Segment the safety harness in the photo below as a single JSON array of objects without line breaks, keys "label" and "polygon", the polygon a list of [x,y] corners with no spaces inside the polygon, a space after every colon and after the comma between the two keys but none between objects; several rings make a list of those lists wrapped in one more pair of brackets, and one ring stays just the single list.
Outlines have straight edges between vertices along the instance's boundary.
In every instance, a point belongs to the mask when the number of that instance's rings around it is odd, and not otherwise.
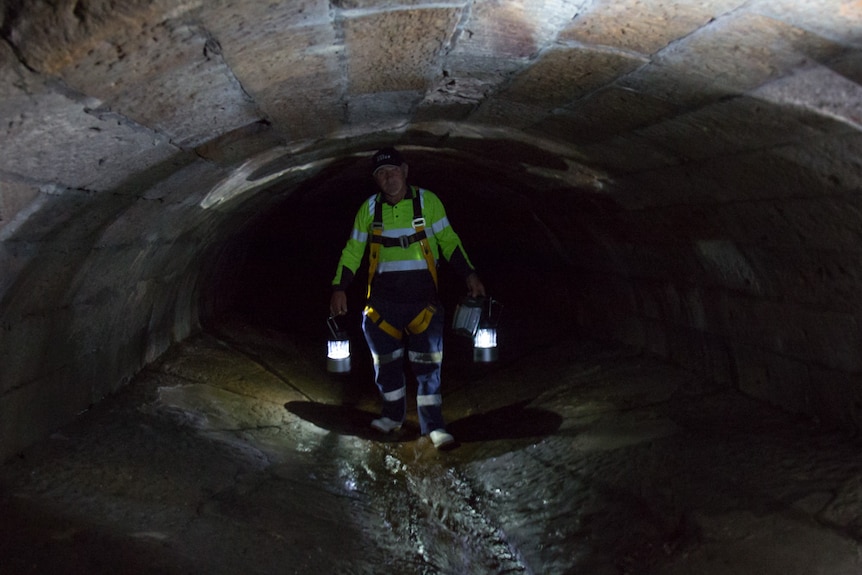
[{"label": "safety harness", "polygon": [[[415,187],[411,186],[413,205],[413,215],[412,226],[415,232],[411,235],[405,235],[395,238],[383,237],[383,201],[380,194],[376,197],[374,218],[371,227],[372,234],[370,239],[368,281],[366,299],[370,299],[372,282],[379,263],[379,256],[381,247],[392,247],[399,246],[406,250],[411,244],[418,242],[435,285],[437,287],[437,272],[435,260],[425,230],[425,220],[422,214],[422,210],[420,193]],[[429,303],[419,314],[408,323],[404,330],[409,334],[419,334],[426,330],[437,309],[435,305]],[[403,332],[382,318],[379,312],[370,306],[366,306],[364,312],[367,317],[383,331],[399,341],[403,338]]]}]

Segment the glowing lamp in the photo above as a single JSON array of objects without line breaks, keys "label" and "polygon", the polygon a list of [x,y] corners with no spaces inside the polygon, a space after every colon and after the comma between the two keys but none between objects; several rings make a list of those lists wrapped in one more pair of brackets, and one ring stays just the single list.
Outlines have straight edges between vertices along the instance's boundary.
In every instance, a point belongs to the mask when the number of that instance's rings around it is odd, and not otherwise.
[{"label": "glowing lamp", "polygon": [[456,334],[473,338],[474,351],[473,356],[475,362],[492,362],[498,360],[497,339],[497,329],[501,304],[492,298],[480,298],[466,297],[457,305],[453,321],[453,328]]},{"label": "glowing lamp", "polygon": [[496,327],[479,327],[474,338],[474,344],[473,357],[475,362],[493,362],[498,359],[497,342],[497,336]]},{"label": "glowing lamp", "polygon": [[330,336],[327,342],[327,371],[333,373],[345,373],[349,372],[351,368],[350,357],[350,343],[346,332],[339,329],[334,317],[329,317],[327,323],[330,332]]}]

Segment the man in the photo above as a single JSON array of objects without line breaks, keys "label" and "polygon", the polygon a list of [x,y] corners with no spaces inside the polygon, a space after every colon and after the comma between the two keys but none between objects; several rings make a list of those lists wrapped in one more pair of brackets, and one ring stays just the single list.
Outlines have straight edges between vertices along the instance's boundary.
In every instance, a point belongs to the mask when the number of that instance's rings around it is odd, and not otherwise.
[{"label": "man", "polygon": [[446,431],[442,414],[441,377],[444,312],[439,302],[437,290],[437,261],[441,254],[454,270],[464,278],[470,296],[485,296],[485,289],[461,244],[461,240],[448,221],[443,204],[433,192],[407,184],[408,166],[395,148],[383,148],[373,155],[372,174],[381,192],[365,200],[356,215],[352,233],[343,250],[333,282],[330,311],[333,317],[347,313],[346,289],[360,265],[367,247],[369,251],[369,281],[362,328],[372,354],[376,382],[382,398],[382,416],[372,421],[372,427],[384,434],[399,429],[406,418],[406,384],[403,366],[405,355],[418,382],[417,403],[421,433],[428,436],[437,449],[454,444],[454,437]]}]

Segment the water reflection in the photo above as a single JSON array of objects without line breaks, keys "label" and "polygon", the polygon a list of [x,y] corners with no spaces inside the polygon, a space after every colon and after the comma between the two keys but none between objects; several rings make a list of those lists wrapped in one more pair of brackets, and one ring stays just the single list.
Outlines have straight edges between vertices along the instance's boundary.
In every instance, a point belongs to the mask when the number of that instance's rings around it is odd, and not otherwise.
[{"label": "water reflection", "polygon": [[408,423],[402,428],[401,432],[384,435],[370,427],[370,422],[379,415],[348,405],[334,405],[317,402],[296,400],[285,403],[284,406],[287,411],[322,429],[343,435],[375,440],[390,441],[396,439],[400,441],[415,440],[418,436],[418,429]]},{"label": "water reflection", "polygon": [[[462,443],[454,452],[437,452],[411,419],[401,433],[382,437],[368,426],[377,412],[372,388],[333,381],[293,343],[239,332],[227,343],[203,337],[186,344],[120,394],[106,400],[60,434],[0,468],[0,571],[53,573],[274,574],[293,573],[471,575],[501,574],[676,575],[682,573],[800,573],[792,558],[805,556],[807,572],[858,573],[859,545],[845,535],[857,523],[858,447],[795,428],[785,416],[729,393],[691,395],[688,375],[641,357],[594,349],[589,358],[576,359],[557,348],[537,352],[468,380],[453,368],[447,400],[449,428]],[[242,338],[254,338],[254,346],[237,350]],[[565,351],[587,348],[569,343]]]},{"label": "water reflection", "polygon": [[[551,411],[530,406],[530,401],[525,400],[507,406],[457,419],[447,424],[447,429],[454,434],[460,443],[468,443],[498,440],[539,439],[551,435],[559,429],[564,418]],[[348,405],[333,405],[308,401],[290,401],[285,404],[285,409],[320,428],[340,434],[374,440],[391,441],[414,441],[419,437],[418,425],[408,419],[399,432],[383,435],[369,427],[376,414]]]}]

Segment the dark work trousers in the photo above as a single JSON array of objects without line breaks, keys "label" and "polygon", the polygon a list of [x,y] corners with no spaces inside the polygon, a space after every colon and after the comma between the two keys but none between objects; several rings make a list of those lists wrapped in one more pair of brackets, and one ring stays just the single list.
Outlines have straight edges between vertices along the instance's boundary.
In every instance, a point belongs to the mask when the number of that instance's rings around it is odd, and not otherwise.
[{"label": "dark work trousers", "polygon": [[[419,334],[404,334],[403,339],[398,340],[379,328],[367,316],[363,317],[362,328],[372,355],[375,373],[375,381],[382,396],[382,416],[402,423],[406,416],[406,382],[404,368],[405,353],[418,384],[417,403],[421,433],[425,435],[436,429],[443,429],[441,385],[441,371],[443,351],[443,340],[444,312],[440,305],[426,330]],[[414,304],[397,304],[376,302],[372,299],[369,303],[389,323],[401,330],[426,306]]]}]

